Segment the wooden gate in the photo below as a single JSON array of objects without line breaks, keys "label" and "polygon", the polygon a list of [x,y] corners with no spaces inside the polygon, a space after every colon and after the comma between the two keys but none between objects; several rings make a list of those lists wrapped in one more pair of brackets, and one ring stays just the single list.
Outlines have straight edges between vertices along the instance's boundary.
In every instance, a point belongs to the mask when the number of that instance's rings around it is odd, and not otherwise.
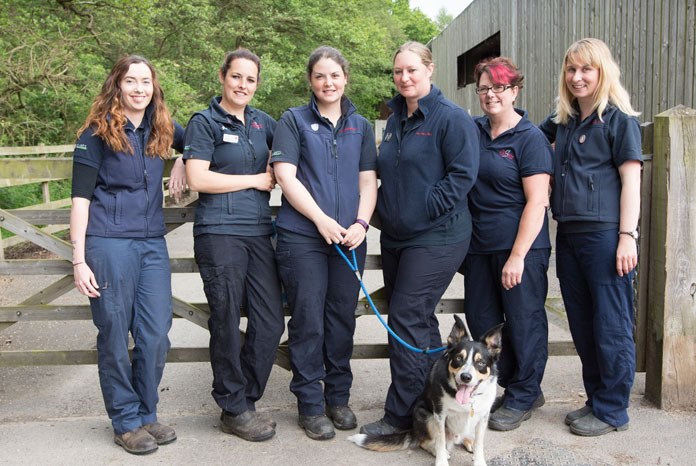
[{"label": "wooden gate", "polygon": [[[57,277],[51,285],[36,292],[24,301],[0,308],[0,333],[17,322],[48,321],[91,320],[87,297],[79,305],[58,305],[53,302],[74,288],[72,272],[72,249],[68,243],[56,235],[54,231],[67,229],[69,218],[68,200],[53,202],[44,198],[45,204],[14,210],[0,209],[0,226],[20,237],[49,251],[59,258],[51,259],[5,260],[0,247],[0,275],[52,275]],[[39,182],[43,183],[71,177],[72,160],[69,156],[57,157],[53,154],[71,154],[73,146],[0,148],[0,187]],[[646,266],[650,248],[653,133],[651,123],[643,126],[643,143],[645,158],[643,181],[641,228],[641,265],[636,300],[636,339],[638,350],[638,371],[644,371],[646,359],[649,285],[646,274],[642,271]],[[20,351],[0,349],[0,366],[87,364],[96,364],[96,350],[32,350]],[[188,302],[174,295],[173,300],[174,317],[186,319],[206,329],[209,310],[206,302]],[[184,207],[164,207],[165,221],[169,231],[194,220],[194,206],[188,205]],[[172,347],[167,362],[196,362],[209,360],[208,347],[186,348]],[[388,358],[387,344],[355,344],[353,359]],[[181,258],[170,258],[172,273],[198,273],[193,256]],[[549,354],[555,356],[576,354],[571,341],[550,341]],[[442,313],[462,312],[463,296],[455,299],[442,299],[435,312]],[[276,364],[289,370],[287,343],[282,341],[277,351]],[[388,314],[387,305],[381,288],[370,295],[372,299],[383,314]],[[551,313],[565,317],[559,298],[549,298],[546,309]],[[368,254],[365,270],[377,270],[381,268],[380,256]],[[358,317],[372,313],[366,300],[361,299],[355,313]],[[50,157],[36,157],[36,155],[54,155]],[[166,173],[171,169],[171,161],[167,166]]]}]

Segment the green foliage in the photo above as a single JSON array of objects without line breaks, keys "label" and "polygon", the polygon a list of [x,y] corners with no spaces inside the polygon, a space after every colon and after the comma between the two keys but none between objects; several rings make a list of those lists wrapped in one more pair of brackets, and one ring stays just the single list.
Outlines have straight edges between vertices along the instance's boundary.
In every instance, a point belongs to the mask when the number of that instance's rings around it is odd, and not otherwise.
[{"label": "green foliage", "polygon": [[0,208],[7,209],[19,208],[42,203],[41,183],[34,183],[32,184],[23,185],[11,187],[0,188]]},{"label": "green foliage", "polygon": [[393,50],[408,39],[426,43],[439,32],[438,26],[420,11],[411,11],[408,0],[259,0],[103,0],[96,2],[69,0],[4,0],[0,13],[0,53],[4,58],[0,63],[0,146],[71,143],[114,61],[124,54],[137,53],[150,59],[157,68],[169,108],[179,123],[185,124],[193,112],[207,106],[211,98],[220,92],[217,72],[226,52],[243,45],[262,57],[262,80],[253,104],[277,118],[286,108],[306,102],[309,96],[305,70],[307,56],[319,45],[331,45],[342,51],[351,63],[348,93],[364,116],[374,118],[380,103],[391,97],[393,90],[390,73]]},{"label": "green foliage", "polygon": [[439,30],[443,30],[453,21],[454,17],[450,14],[449,14],[445,8],[441,8],[438,12],[436,18],[436,23]]},{"label": "green foliage", "polygon": [[[32,183],[23,185],[0,188],[0,208],[5,209],[15,209],[44,203],[43,202],[42,188],[41,183]],[[66,199],[70,197],[71,191],[71,180],[58,180],[60,181],[49,182],[49,192],[51,200]]]}]

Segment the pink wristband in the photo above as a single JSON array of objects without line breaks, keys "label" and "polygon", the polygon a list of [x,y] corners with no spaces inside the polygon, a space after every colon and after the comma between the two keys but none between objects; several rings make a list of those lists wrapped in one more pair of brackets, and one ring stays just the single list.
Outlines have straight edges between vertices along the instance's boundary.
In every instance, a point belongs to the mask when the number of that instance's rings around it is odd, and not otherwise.
[{"label": "pink wristband", "polygon": [[366,233],[369,229],[369,224],[364,220],[359,218],[354,222],[359,224],[365,229]]}]

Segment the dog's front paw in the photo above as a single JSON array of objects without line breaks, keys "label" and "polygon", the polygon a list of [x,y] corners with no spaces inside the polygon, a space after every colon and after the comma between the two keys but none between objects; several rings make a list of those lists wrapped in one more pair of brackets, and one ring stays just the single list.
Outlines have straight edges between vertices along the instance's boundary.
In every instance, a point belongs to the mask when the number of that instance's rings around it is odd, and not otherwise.
[{"label": "dog's front paw", "polygon": [[437,458],[436,461],[435,466],[449,466],[448,459],[449,458]]},{"label": "dog's front paw", "polygon": [[473,453],[473,440],[469,438],[466,438],[462,443],[463,448],[466,449],[469,453]]},{"label": "dog's front paw", "polygon": [[487,464],[484,458],[475,458],[474,461],[474,466],[487,466]]}]

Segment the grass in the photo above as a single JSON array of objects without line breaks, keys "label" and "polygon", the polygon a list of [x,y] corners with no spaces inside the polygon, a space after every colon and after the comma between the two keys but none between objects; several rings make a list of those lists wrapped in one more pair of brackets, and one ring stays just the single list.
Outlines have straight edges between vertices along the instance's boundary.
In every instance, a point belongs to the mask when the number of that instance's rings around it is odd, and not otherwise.
[{"label": "grass", "polygon": [[[5,209],[13,209],[42,204],[43,200],[42,187],[40,182],[30,184],[0,188],[0,208]],[[51,200],[57,200],[69,198],[71,193],[72,179],[64,179],[66,180],[53,181],[49,182],[49,191]],[[2,228],[1,233],[1,238],[7,238],[15,235],[14,234]]]}]

